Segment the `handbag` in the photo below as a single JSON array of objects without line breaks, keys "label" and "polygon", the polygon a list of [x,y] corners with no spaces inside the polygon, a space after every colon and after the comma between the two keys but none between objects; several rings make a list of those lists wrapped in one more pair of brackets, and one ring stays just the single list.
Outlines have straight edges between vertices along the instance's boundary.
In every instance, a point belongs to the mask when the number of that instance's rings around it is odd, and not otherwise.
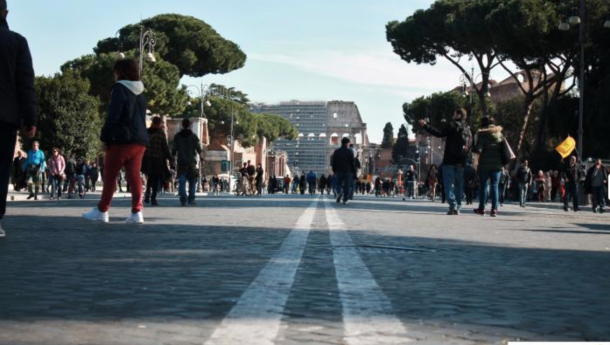
[{"label": "handbag", "polygon": [[516,158],[516,155],[515,155],[506,138],[504,136],[502,144],[502,165],[506,165]]}]

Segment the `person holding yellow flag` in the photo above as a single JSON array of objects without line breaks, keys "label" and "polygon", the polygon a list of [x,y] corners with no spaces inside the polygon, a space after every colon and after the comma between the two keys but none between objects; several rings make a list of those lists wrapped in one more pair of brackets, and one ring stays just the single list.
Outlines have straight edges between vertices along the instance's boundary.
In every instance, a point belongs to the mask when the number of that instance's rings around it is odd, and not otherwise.
[{"label": "person holding yellow flag", "polygon": [[580,168],[577,163],[577,159],[576,156],[569,156],[569,162],[564,171],[563,176],[565,183],[564,210],[567,212],[569,211],[569,200],[571,196],[573,203],[573,211],[578,213],[579,209],[579,200],[578,185],[580,180],[583,175]]}]

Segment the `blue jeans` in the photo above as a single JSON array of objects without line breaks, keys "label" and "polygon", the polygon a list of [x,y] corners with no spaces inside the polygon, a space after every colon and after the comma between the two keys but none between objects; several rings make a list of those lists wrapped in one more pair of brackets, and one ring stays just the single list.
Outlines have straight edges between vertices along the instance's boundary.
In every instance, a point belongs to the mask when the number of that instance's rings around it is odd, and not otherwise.
[{"label": "blue jeans", "polygon": [[63,180],[61,176],[51,176],[50,180],[51,184],[51,197],[58,196],[56,197],[61,197],[62,193],[62,182]]},{"label": "blue jeans", "polygon": [[464,166],[444,165],[442,167],[444,187],[447,200],[451,209],[456,210],[460,210],[463,197],[464,175]]},{"label": "blue jeans", "polygon": [[[197,184],[197,178],[187,179],[187,173],[178,175],[179,183],[179,189],[180,201],[181,203],[192,202],[195,200],[195,196]],[[187,199],[186,184],[188,181],[189,187],[188,197]]]},{"label": "blue jeans", "polygon": [[520,206],[525,206],[527,198],[529,185],[526,183],[519,183],[519,198]]},{"label": "blue jeans", "polygon": [[480,170],[479,173],[479,180],[480,184],[479,195],[479,210],[485,210],[485,205],[490,195],[491,197],[491,210],[498,210],[499,198],[499,182],[501,174],[501,170],[496,171],[492,171]]},{"label": "blue jeans", "polygon": [[85,179],[84,175],[78,175],[77,174],[76,179],[77,188],[79,195],[84,193],[84,187],[83,189]]},{"label": "blue jeans", "polygon": [[347,202],[349,198],[353,181],[353,174],[351,173],[336,173],[337,189],[339,195],[342,195],[344,203],[345,202]]}]

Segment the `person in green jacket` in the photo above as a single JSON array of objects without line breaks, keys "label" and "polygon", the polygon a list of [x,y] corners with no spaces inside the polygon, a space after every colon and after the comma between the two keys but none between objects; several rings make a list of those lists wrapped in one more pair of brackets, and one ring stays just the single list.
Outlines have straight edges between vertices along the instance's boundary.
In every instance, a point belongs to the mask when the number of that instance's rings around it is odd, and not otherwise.
[{"label": "person in green jacket", "polygon": [[491,117],[484,117],[481,121],[481,128],[477,133],[477,137],[475,143],[474,152],[479,154],[479,159],[478,170],[480,186],[479,193],[479,207],[473,211],[480,215],[485,215],[485,206],[488,196],[491,196],[491,216],[494,217],[498,215],[499,195],[499,183],[502,172],[502,145],[504,138],[502,134],[502,127],[495,125],[495,120]]}]

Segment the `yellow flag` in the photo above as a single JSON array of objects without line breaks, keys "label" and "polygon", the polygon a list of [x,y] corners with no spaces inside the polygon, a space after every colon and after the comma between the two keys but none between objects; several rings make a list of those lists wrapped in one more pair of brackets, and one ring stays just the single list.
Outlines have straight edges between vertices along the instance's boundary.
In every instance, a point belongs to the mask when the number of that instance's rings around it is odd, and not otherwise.
[{"label": "yellow flag", "polygon": [[558,153],[563,157],[561,158],[565,158],[571,154],[576,147],[576,143],[574,139],[570,136],[568,136],[564,141],[555,148]]}]

